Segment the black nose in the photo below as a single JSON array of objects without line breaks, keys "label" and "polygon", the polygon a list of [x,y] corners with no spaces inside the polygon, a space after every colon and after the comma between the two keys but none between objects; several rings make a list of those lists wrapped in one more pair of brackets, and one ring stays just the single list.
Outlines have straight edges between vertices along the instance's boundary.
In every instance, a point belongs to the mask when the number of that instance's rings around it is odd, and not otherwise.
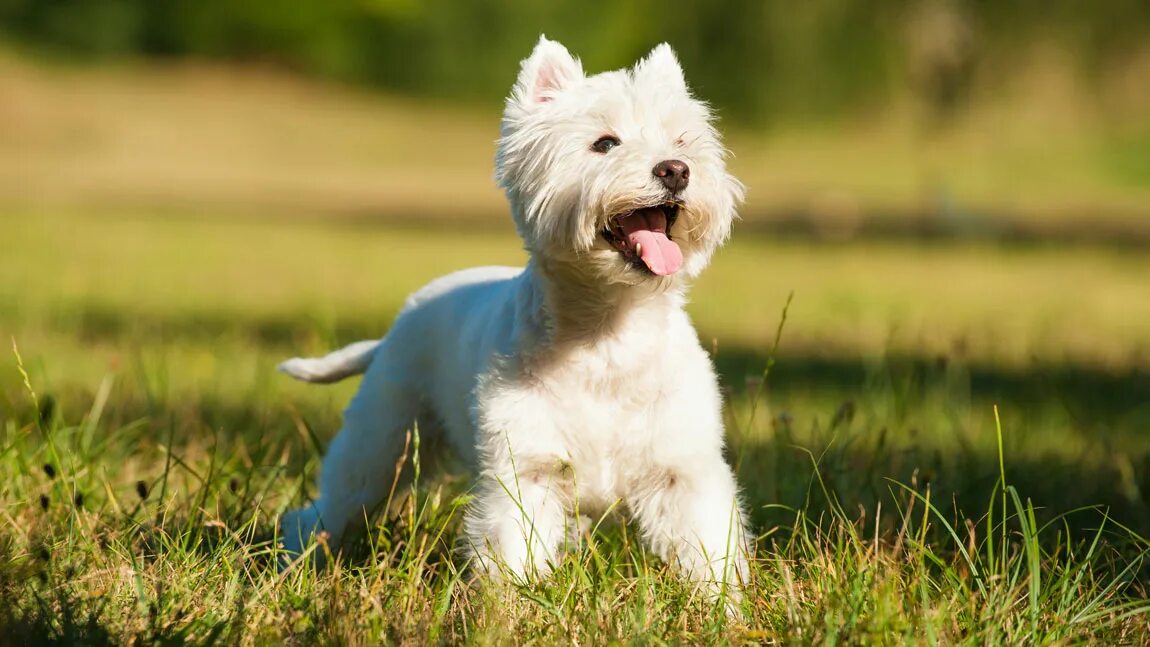
[{"label": "black nose", "polygon": [[652,172],[671,192],[676,193],[681,191],[687,187],[690,175],[690,170],[686,163],[679,160],[664,160],[654,167]]}]

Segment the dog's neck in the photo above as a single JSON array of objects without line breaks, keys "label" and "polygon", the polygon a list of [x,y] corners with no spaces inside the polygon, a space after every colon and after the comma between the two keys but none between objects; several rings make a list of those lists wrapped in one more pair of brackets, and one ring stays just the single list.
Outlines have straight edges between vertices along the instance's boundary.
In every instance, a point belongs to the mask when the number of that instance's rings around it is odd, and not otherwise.
[{"label": "dog's neck", "polygon": [[592,277],[565,263],[540,261],[532,258],[525,272],[525,278],[532,297],[535,321],[541,326],[539,343],[546,346],[591,345],[604,338],[616,334],[633,322],[642,321],[653,327],[649,334],[656,335],[663,333],[652,323],[662,320],[658,313],[681,308],[683,303],[683,288],[657,289],[652,287],[605,283]]}]

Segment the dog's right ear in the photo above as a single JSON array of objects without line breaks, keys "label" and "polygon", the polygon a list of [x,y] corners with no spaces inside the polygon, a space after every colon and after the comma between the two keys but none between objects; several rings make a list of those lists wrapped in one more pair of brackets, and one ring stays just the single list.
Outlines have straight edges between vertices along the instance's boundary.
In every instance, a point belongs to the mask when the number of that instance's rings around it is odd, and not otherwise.
[{"label": "dog's right ear", "polygon": [[552,100],[556,94],[575,82],[583,78],[583,72],[580,62],[570,54],[564,46],[541,36],[531,55],[522,62],[518,80],[512,94],[512,100],[524,108],[528,109]]}]

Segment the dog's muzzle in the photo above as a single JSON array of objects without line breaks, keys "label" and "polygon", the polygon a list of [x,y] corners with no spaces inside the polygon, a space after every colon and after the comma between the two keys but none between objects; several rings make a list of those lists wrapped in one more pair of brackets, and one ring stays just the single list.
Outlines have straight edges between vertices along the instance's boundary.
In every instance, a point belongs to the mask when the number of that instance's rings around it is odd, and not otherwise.
[{"label": "dog's muzzle", "polygon": [[607,242],[622,254],[625,260],[634,266],[658,276],[667,276],[679,270],[683,262],[683,256],[678,244],[672,238],[672,228],[679,215],[680,206],[676,203],[668,202],[657,206],[640,208],[614,216],[601,233]]}]

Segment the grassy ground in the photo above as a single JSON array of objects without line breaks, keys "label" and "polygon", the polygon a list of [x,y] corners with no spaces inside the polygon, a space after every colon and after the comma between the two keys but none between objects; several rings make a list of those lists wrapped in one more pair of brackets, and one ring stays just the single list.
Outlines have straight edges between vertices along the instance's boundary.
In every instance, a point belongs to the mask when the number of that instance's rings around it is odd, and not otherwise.
[{"label": "grassy ground", "polygon": [[[759,538],[752,586],[733,619],[694,595],[638,546],[628,527],[609,518],[550,580],[505,589],[473,588],[452,549],[468,480],[425,472],[395,517],[379,522],[332,571],[275,573],[271,543],[275,516],[310,493],[319,458],[354,383],[320,388],[292,383],[272,372],[278,358],[382,333],[406,293],[437,274],[462,266],[523,260],[510,229],[484,231],[327,225],[291,219],[115,215],[40,209],[8,212],[0,271],[0,330],[18,346],[0,370],[0,471],[0,633],[15,642],[227,641],[248,643],[426,641],[605,643],[613,639],[650,642],[1137,643],[1150,640],[1146,602],[1150,474],[1150,381],[1144,372],[1150,345],[1150,308],[1142,298],[1150,263],[1144,256],[1087,248],[1016,248],[988,246],[814,245],[737,236],[695,289],[690,311],[713,348],[728,396],[731,451]],[[771,353],[781,313],[790,291],[795,293],[777,353]]]},{"label": "grassy ground", "polygon": [[[360,94],[251,71],[163,67],[82,70],[0,59],[0,389],[0,644],[162,642],[604,642],[1146,643],[1150,472],[1150,259],[1141,243],[1126,248],[889,242],[816,243],[751,236],[765,221],[799,211],[829,240],[849,240],[876,211],[904,224],[930,213],[978,228],[980,209],[1013,214],[1043,232],[1115,222],[1147,241],[1146,112],[1101,118],[1089,104],[1049,83],[1019,89],[927,137],[905,106],[859,125],[731,133],[735,169],[751,189],[746,221],[695,288],[690,311],[717,364],[728,399],[730,449],[759,539],[751,586],[733,619],[694,595],[637,545],[628,527],[609,518],[550,580],[505,589],[473,588],[452,549],[468,480],[425,473],[394,518],[381,521],[331,571],[275,573],[272,539],[276,515],[309,496],[321,453],[355,384],[309,388],[274,374],[277,360],[383,333],[405,295],[432,277],[463,266],[523,261],[490,173],[498,105],[470,112]],[[794,293],[778,352],[772,352],[782,309]]]}]

